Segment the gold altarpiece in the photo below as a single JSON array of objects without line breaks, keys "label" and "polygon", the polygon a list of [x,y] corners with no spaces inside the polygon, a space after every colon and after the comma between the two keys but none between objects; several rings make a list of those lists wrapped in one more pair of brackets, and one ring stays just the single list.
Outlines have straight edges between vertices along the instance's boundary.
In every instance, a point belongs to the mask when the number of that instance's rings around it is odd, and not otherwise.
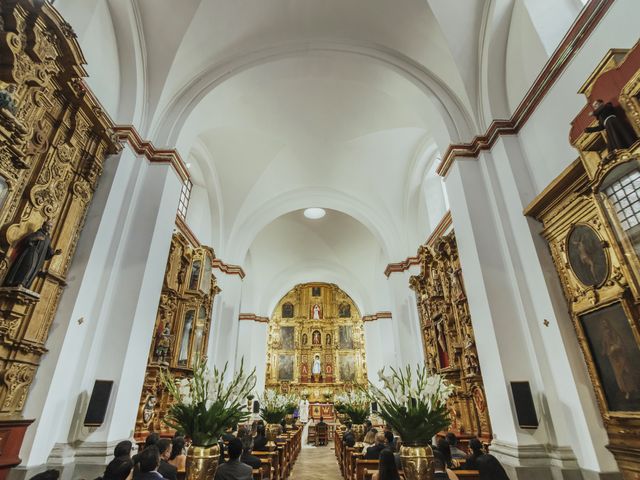
[{"label": "gold altarpiece", "polygon": [[199,244],[180,220],[172,238],[146,371],[135,428],[135,438],[144,438],[150,432],[157,432],[167,434],[174,433],[162,422],[172,399],[162,384],[160,377],[160,370],[168,370],[177,378],[182,378],[192,375],[195,360],[206,356],[214,298],[220,290],[215,277],[212,273],[212,266],[215,255],[211,248]]},{"label": "gold altarpiece", "polygon": [[[574,120],[570,137],[572,144],[580,151],[580,158],[576,160],[534,200],[525,212],[543,223],[542,235],[546,240],[562,286],[577,337],[583,353],[609,439],[608,447],[614,455],[625,480],[640,479],[640,324],[640,142],[636,142],[628,148],[613,150],[608,147],[608,132],[585,132],[585,128],[597,125],[590,113],[590,107],[586,107]],[[636,47],[630,51],[611,50],[580,91],[590,102],[601,98],[619,108],[617,115],[633,136],[640,136],[640,48]]]},{"label": "gold altarpiece", "polygon": [[308,396],[310,402],[329,401],[336,394],[367,382],[364,341],[363,321],[358,308],[349,296],[336,285],[323,283],[298,284],[282,298],[275,309],[269,324],[266,379],[266,387]]},{"label": "gold altarpiece", "polygon": [[456,241],[454,232],[432,240],[419,248],[418,252],[421,268],[420,274],[410,278],[410,285],[416,295],[418,311],[420,316],[425,358],[430,373],[439,373],[456,387],[448,406],[452,423],[450,429],[462,437],[477,436],[488,442],[492,436],[491,424],[488,413],[472,323],[466,296]]},{"label": "gold altarpiece", "polygon": [[45,274],[36,278],[29,287],[0,287],[0,414],[4,417],[18,416],[22,410],[41,357],[46,351],[45,345],[89,206],[103,169],[105,157],[121,148],[112,131],[112,124],[83,82],[85,61],[73,31],[48,2],[31,0],[3,0],[0,7],[0,285],[4,280],[21,239],[40,228],[46,220],[52,224],[50,235],[53,248],[62,250],[44,265]]}]

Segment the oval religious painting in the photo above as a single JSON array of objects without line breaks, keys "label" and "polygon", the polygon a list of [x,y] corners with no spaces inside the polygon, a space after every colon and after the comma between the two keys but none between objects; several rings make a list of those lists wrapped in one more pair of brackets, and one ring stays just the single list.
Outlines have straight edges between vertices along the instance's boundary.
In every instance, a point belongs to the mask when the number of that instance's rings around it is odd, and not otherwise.
[{"label": "oval religious painting", "polygon": [[570,265],[572,270],[580,282],[588,286],[601,286],[607,278],[609,269],[607,256],[601,240],[593,228],[583,224],[574,226],[568,237],[567,252]]}]

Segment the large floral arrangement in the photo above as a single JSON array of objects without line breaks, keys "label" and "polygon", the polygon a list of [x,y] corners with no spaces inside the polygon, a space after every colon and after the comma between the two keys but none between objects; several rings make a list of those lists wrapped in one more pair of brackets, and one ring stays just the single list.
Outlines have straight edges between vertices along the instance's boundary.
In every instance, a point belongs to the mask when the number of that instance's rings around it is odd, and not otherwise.
[{"label": "large floral arrangement", "polygon": [[244,361],[241,362],[239,371],[235,372],[231,379],[226,382],[228,364],[221,370],[215,368],[212,375],[204,359],[197,359],[194,368],[193,377],[178,380],[169,372],[161,372],[161,379],[166,388],[177,401],[170,406],[164,421],[170,427],[183,432],[186,436],[190,437],[194,445],[206,447],[216,444],[220,436],[228,428],[246,420],[249,416],[245,399],[256,385],[255,368],[247,375],[244,369]]},{"label": "large floral arrangement", "polygon": [[339,413],[347,415],[353,424],[361,424],[365,422],[369,415],[370,411],[370,403],[369,396],[365,393],[361,391],[353,391],[351,392],[343,393],[336,396],[334,403],[334,409]]},{"label": "large floral arrangement", "polygon": [[268,389],[263,394],[260,399],[260,413],[263,420],[270,424],[276,424],[281,422],[287,414],[292,414],[294,411],[297,405],[296,397],[293,395],[281,394],[274,390]]},{"label": "large floral arrangement", "polygon": [[378,375],[383,387],[379,388],[370,382],[369,389],[365,392],[369,399],[378,403],[379,409],[379,414],[385,422],[391,425],[400,435],[404,444],[410,445],[429,444],[433,436],[445,429],[451,424],[447,408],[447,400],[453,392],[454,386],[445,381],[440,375],[429,375],[425,365],[418,365],[414,371],[408,366],[404,369],[391,369],[391,375],[385,375],[385,369],[381,370]]}]

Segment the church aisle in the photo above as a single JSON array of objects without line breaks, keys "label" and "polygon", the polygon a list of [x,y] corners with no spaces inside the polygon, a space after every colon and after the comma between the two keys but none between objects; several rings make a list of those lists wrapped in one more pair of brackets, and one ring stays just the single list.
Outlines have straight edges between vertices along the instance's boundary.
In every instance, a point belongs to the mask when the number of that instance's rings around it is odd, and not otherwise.
[{"label": "church aisle", "polygon": [[333,443],[323,447],[303,446],[297,461],[292,471],[291,480],[341,480],[342,478],[338,464],[333,449]]}]

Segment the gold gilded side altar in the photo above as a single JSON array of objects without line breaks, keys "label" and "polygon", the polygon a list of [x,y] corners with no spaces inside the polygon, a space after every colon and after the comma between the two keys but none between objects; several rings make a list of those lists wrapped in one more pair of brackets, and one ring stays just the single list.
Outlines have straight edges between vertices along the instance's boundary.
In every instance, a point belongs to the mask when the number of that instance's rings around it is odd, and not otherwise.
[{"label": "gold gilded side altar", "polygon": [[310,402],[330,402],[336,394],[353,389],[354,385],[367,383],[364,341],[363,320],[360,312],[351,298],[335,284],[319,283],[298,284],[280,300],[274,311],[269,324],[267,360],[266,387],[307,397]]},{"label": "gold gilded side altar", "polygon": [[[569,139],[580,155],[525,209],[525,214],[542,222],[542,235],[548,246],[566,301],[577,340],[581,348],[609,441],[607,447],[614,456],[625,480],[640,479],[640,377],[636,366],[640,363],[640,196],[640,43],[630,50],[611,50],[602,60],[580,90],[588,101],[572,122]],[[601,122],[596,111],[603,106],[612,112]]]},{"label": "gold gilded side altar", "polygon": [[164,424],[163,420],[173,399],[162,383],[160,375],[162,370],[169,371],[177,378],[191,377],[196,359],[206,355],[209,338],[210,324],[214,298],[220,290],[211,269],[216,256],[212,248],[201,245],[182,220],[178,217],[169,252],[161,296],[158,307],[156,320],[135,427],[135,438],[144,439],[150,431],[168,435],[174,432]]}]

